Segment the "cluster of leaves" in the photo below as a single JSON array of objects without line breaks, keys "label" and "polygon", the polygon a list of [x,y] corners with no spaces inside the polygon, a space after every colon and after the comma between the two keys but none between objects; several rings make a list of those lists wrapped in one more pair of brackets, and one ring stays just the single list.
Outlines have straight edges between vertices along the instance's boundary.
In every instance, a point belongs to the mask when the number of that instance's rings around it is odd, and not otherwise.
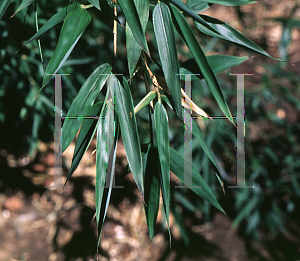
[{"label": "cluster of leaves", "polygon": [[[251,76],[247,79],[245,92],[246,154],[246,183],[255,189],[226,189],[226,197],[222,199],[226,210],[234,206],[235,211],[228,213],[233,220],[233,228],[239,227],[241,234],[249,240],[259,240],[263,238],[278,239],[287,232],[291,232],[290,225],[297,222],[299,218],[296,210],[299,206],[299,168],[300,164],[299,151],[299,123],[295,120],[300,108],[298,83],[299,79],[297,69],[290,66],[284,69],[283,64],[270,65],[264,64],[265,71],[262,76],[262,81],[253,88],[246,86],[251,84]],[[226,184],[231,182],[226,173],[231,173],[235,171],[236,163],[236,156],[234,148],[236,143],[236,137],[234,131],[221,119],[207,126],[208,132],[203,134],[209,147],[213,151],[223,151],[224,156],[221,158],[217,157],[217,162],[221,162],[220,172]],[[194,213],[200,209],[208,222],[212,212],[208,204],[200,199],[193,199],[191,204],[191,196],[187,193],[178,195],[176,200],[190,213]],[[280,58],[288,57],[289,37],[292,28],[297,27],[299,21],[292,17],[288,19],[276,19],[276,21],[283,21],[283,30],[278,52],[284,55]],[[196,164],[201,162],[200,172],[218,199],[214,181],[208,173],[209,166],[199,149],[195,147],[196,154],[192,161]],[[202,106],[211,116],[220,113],[214,108],[209,112],[210,97],[207,86],[200,84],[194,88],[202,91],[194,93],[194,97],[201,96]],[[226,98],[235,97],[237,91],[231,88],[226,81],[219,81]],[[294,258],[295,252],[285,254],[290,258]],[[257,137],[250,138],[250,133],[256,133]],[[228,80],[232,81],[234,77],[230,76]],[[190,202],[185,200],[187,196]]]},{"label": "cluster of leaves", "polygon": [[[126,20],[125,30],[129,77],[119,77],[116,66],[118,53],[111,63],[104,62],[99,65],[83,84],[67,112],[62,134],[62,152],[64,152],[79,131],[71,167],[68,176],[68,180],[79,164],[93,137],[97,133],[96,166],[96,218],[99,230],[99,241],[114,182],[113,174],[118,135],[121,133],[128,161],[128,165],[116,181],[117,186],[130,171],[145,203],[145,210],[150,236],[153,237],[159,203],[160,190],[162,193],[164,210],[168,224],[170,199],[170,170],[181,180],[184,181],[184,175],[189,175],[193,182],[192,190],[222,212],[224,211],[209,187],[196,168],[169,145],[169,124],[167,106],[174,112],[181,121],[192,121],[191,131],[205,153],[216,169],[219,178],[219,170],[213,155],[205,141],[199,127],[189,113],[184,113],[182,107],[186,99],[178,74],[197,74],[197,78],[205,80],[220,109],[229,120],[233,120],[222,90],[216,78],[217,73],[245,61],[248,57],[216,56],[206,56],[186,18],[193,19],[195,26],[202,34],[217,38],[249,51],[272,58],[269,54],[232,27],[217,19],[199,13],[214,4],[237,6],[257,2],[249,0],[211,0],[207,1],[189,0],[186,4],[180,0],[156,1],[121,0],[111,3],[105,0],[88,0],[92,5],[71,4],[54,14],[25,44],[26,45],[48,33],[58,24],[64,22],[53,54],[46,68],[40,92],[49,82],[53,74],[58,73],[93,18],[87,9],[96,9],[99,16],[104,17],[108,21],[102,28],[116,34],[115,25],[122,20],[116,11],[120,10]],[[130,83],[137,71],[143,77],[146,96],[134,107]],[[141,145],[138,129],[136,114],[144,108],[148,109],[149,141]],[[188,48],[193,58],[179,64],[175,40],[178,35]],[[156,41],[152,51],[148,46],[145,35],[148,23],[152,25]],[[15,13],[32,4],[35,0],[23,0]],[[0,15],[2,15],[10,1],[4,1],[0,8]],[[206,113],[193,104],[192,109],[207,117]],[[97,117],[99,119],[85,119],[81,116]],[[187,165],[189,169],[188,173],[184,171]],[[67,117],[79,117],[74,120]],[[162,78],[157,77],[161,72]],[[102,97],[98,103],[98,96]],[[114,50],[117,43],[115,39]]]},{"label": "cluster of leaves", "polygon": [[[300,107],[299,98],[299,89],[294,89],[298,77],[296,73],[281,69],[279,66],[266,66],[268,72],[263,75],[263,81],[260,87],[248,93],[247,97],[246,110],[248,109],[248,113],[247,122],[252,122],[252,124],[258,124],[261,122],[266,122],[275,130],[270,133],[267,130],[259,132],[259,140],[264,139],[264,143],[254,142],[246,147],[249,157],[247,163],[250,170],[249,182],[256,188],[250,191],[240,191],[237,195],[235,207],[239,213],[233,224],[236,228],[242,220],[247,220],[247,225],[245,229],[246,234],[259,238],[257,231],[258,226],[264,228],[274,236],[287,231],[286,227],[287,221],[297,220],[295,209],[299,206],[299,177],[300,163],[298,142],[300,126],[286,115],[280,115],[280,112],[291,111],[299,111]],[[285,78],[289,83],[283,85],[279,78]],[[271,80],[270,73],[277,76]]]}]

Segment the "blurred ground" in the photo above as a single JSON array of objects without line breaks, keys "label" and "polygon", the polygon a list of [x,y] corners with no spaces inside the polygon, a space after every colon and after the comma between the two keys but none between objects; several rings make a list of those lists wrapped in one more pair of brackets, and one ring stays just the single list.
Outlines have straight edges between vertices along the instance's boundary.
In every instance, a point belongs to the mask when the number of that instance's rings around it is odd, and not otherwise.
[{"label": "blurred ground", "polygon": [[[13,155],[8,155],[4,150],[0,150],[0,171],[1,179],[7,188],[4,193],[0,195],[0,260],[47,260],[51,261],[74,260],[95,260],[97,239],[95,222],[90,223],[94,214],[95,156],[86,161],[96,146],[93,144],[69,183],[71,189],[59,190],[44,189],[53,182],[53,144],[39,144],[40,152],[32,163],[27,158],[15,159]],[[270,256],[265,245],[258,244],[253,246],[257,251],[256,255],[249,252],[245,242],[231,226],[231,220],[220,213],[216,213],[211,224],[204,223],[200,212],[195,217],[199,222],[191,224],[191,245],[189,249],[184,249],[179,230],[174,222],[174,218],[170,216],[170,225],[172,233],[172,249],[169,248],[168,236],[166,231],[162,229],[163,217],[160,211],[158,218],[157,234],[151,243],[147,229],[142,201],[130,174],[124,184],[125,189],[117,190],[113,193],[103,230],[100,246],[99,259],[115,261],[132,260],[206,260],[210,261],[225,260],[231,261],[262,260],[281,260]],[[273,56],[278,57],[277,47],[281,36],[281,25],[272,21],[273,17],[287,17],[294,6],[295,0],[285,1],[269,0],[246,6],[242,6],[239,10],[233,7],[214,6],[204,13],[218,18],[245,33],[249,38],[262,47]],[[255,55],[255,59],[250,59],[240,66],[233,69],[234,73],[254,73],[253,79],[248,84],[259,82],[261,73],[265,70],[262,65],[265,61],[275,63],[270,59]],[[295,29],[292,33],[292,41],[289,48],[290,62],[298,66],[288,66],[292,70],[299,71],[300,59],[300,31]],[[118,145],[116,173],[118,174],[126,164],[125,153],[121,143]],[[66,166],[70,166],[74,145],[63,154]],[[250,55],[233,47],[225,54],[240,55]],[[300,245],[299,239],[291,237],[291,244]],[[295,13],[295,17],[300,18],[300,8]],[[237,18],[242,14],[242,22]],[[296,225],[295,230],[299,229]]]},{"label": "blurred ground", "polygon": [[[37,163],[30,164],[23,169],[13,168],[9,171],[20,171],[20,175],[26,175],[29,183],[24,182],[14,189],[21,191],[16,194],[1,195],[2,212],[0,216],[0,228],[4,233],[0,233],[0,260],[92,260],[96,253],[96,229],[95,222],[91,223],[94,212],[94,185],[95,180],[92,168],[88,162],[95,162],[93,156],[87,161],[88,155],[92,153],[91,149],[69,183],[71,187],[64,190],[56,189],[43,189],[43,185],[53,185],[53,154],[50,146],[41,145],[40,149],[42,152]],[[121,189],[112,195],[111,205],[109,206],[101,241],[101,255],[100,260],[235,260],[247,260],[247,255],[244,244],[235,231],[230,228],[230,220],[221,213],[217,213],[212,224],[192,225],[192,241],[190,250],[182,247],[183,243],[180,239],[180,232],[171,214],[170,219],[170,224],[172,235],[172,249],[169,248],[168,236],[166,232],[161,234],[163,220],[162,211],[159,212],[158,219],[157,234],[151,243],[146,224],[142,200],[130,174],[124,184],[125,190]],[[120,141],[117,155],[120,166],[125,160],[125,151]],[[67,162],[72,154],[72,147],[65,152]],[[33,187],[27,195],[23,191],[29,184]],[[197,213],[199,221],[202,213]],[[173,181],[177,182],[176,178],[172,177]],[[186,254],[190,252],[190,256]]]}]

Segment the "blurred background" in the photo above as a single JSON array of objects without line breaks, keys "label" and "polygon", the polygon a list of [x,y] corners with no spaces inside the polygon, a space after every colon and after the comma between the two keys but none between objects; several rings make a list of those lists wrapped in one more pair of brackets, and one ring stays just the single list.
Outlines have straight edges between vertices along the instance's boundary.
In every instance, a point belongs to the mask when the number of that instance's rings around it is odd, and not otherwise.
[{"label": "blurred background", "polygon": [[[216,178],[211,164],[197,143],[193,141],[193,163],[212,189],[226,212],[225,216],[189,190],[174,188],[181,183],[171,174],[171,203],[170,226],[172,237],[171,248],[163,211],[159,210],[156,233],[152,242],[148,234],[142,199],[135,185],[131,174],[126,177],[122,189],[114,189],[104,226],[100,244],[99,260],[209,260],[248,261],[265,260],[300,260],[300,123],[300,2],[293,0],[265,0],[254,4],[238,7],[212,6],[202,13],[220,19],[243,33],[272,56],[289,62],[280,62],[244,51],[214,38],[204,36],[197,31],[191,20],[189,21],[207,55],[220,54],[249,57],[247,61],[218,75],[218,79],[234,116],[236,112],[236,77],[229,73],[254,73],[245,77],[245,119],[246,183],[255,189],[229,189],[236,181],[236,128],[227,120],[205,120],[199,123],[204,136],[216,158],[224,181],[225,196]],[[55,48],[62,24],[55,27],[41,38],[43,63],[41,59],[37,40],[19,49],[35,32],[35,7],[23,10],[10,19],[20,1],[10,4],[0,23],[0,232],[0,260],[77,260],[96,260],[97,231],[95,221],[91,222],[95,211],[94,189],[95,183],[95,155],[90,156],[95,148],[94,141],[69,182],[70,187],[63,190],[45,188],[53,183],[54,154],[53,150],[54,112],[54,89],[49,84],[35,100],[34,98],[41,85],[45,69]],[[60,72],[72,74],[63,78],[63,114],[64,116],[82,84],[99,64],[112,61],[113,37],[110,24],[93,9],[88,9],[93,19]],[[196,104],[210,115],[222,115],[205,82],[194,80],[192,98]],[[37,4],[39,28],[56,12],[66,6],[68,2],[40,0]],[[183,153],[183,126],[176,118],[175,114],[169,110],[170,128],[170,142],[173,148]],[[117,67],[121,73],[127,71],[125,47],[125,30],[119,26],[118,33],[119,38]],[[142,143],[147,142],[147,110],[142,110],[137,116]],[[122,141],[118,141],[116,175],[120,174],[127,163]],[[145,94],[141,81],[136,77],[131,81],[135,105]],[[65,177],[71,164],[75,142],[63,154]],[[190,58],[186,48],[178,38],[178,51],[180,63]],[[147,37],[150,49],[155,52],[156,46],[151,24],[149,22]]]}]

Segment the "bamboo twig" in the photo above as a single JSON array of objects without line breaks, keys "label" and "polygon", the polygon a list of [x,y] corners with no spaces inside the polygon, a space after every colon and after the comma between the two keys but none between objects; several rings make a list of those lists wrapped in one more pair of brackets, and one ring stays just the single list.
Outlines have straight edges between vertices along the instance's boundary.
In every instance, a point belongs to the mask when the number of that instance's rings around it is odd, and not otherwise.
[{"label": "bamboo twig", "polygon": [[[116,58],[117,52],[117,22],[118,21],[114,20],[113,32],[114,36],[114,49],[113,47],[114,53],[114,58]],[[116,1],[114,1],[114,14],[117,18],[117,14]]]}]

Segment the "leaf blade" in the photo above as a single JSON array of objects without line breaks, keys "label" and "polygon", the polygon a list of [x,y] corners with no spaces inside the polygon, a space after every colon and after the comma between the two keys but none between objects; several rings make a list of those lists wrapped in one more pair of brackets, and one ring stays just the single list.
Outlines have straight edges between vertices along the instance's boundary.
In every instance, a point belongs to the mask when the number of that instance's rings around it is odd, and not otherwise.
[{"label": "leaf blade", "polygon": [[153,239],[158,211],[159,209],[160,188],[159,165],[159,160],[158,151],[152,146],[148,146],[150,147],[144,157],[146,156],[145,171],[144,188],[145,186],[145,205],[144,205],[149,233],[151,239]]},{"label": "leaf blade", "polygon": [[42,90],[56,72],[57,72],[68,57],[79,39],[91,20],[91,17],[85,9],[79,8],[73,10],[69,12],[64,22],[59,38],[57,45],[53,54],[46,69],[45,75],[43,81],[40,91]]},{"label": "leaf blade", "polygon": [[10,18],[14,17],[16,14],[17,13],[28,6],[32,4],[35,0],[23,0],[20,5],[15,12]]},{"label": "leaf blade", "polygon": [[202,32],[206,34],[223,40],[228,41],[232,44],[233,44],[248,51],[250,51],[267,57],[278,61],[282,61],[280,60],[271,56],[261,48],[238,31],[227,24],[215,18],[205,15],[198,15],[200,16],[218,33],[216,34],[208,30],[200,24],[196,22],[194,22],[197,28]]},{"label": "leaf blade", "polygon": [[[103,87],[107,79],[107,74],[111,73],[112,67],[108,64],[103,64],[94,70],[94,71],[84,83],[77,95],[73,101],[67,113],[67,116],[63,125],[62,134],[62,152],[64,152],[74,138],[82,123],[83,119],[79,117],[86,116],[86,112],[91,108],[93,104]],[[77,119],[68,117],[78,117]]]},{"label": "leaf blade", "polygon": [[[116,136],[113,138],[113,132],[106,130],[101,129],[102,136],[97,141],[97,148],[101,148],[97,155],[99,164],[99,166],[105,174],[105,176],[107,183],[105,187],[104,186],[105,181],[104,177],[100,177],[101,180],[98,180],[98,187],[97,184],[97,179],[96,181],[96,185],[98,190],[96,194],[96,198],[98,205],[96,205],[96,219],[98,220],[97,224],[98,230],[98,245],[99,245],[104,221],[105,219],[109,203],[113,186],[114,176],[115,163],[117,147],[117,143],[119,130],[119,122],[117,117],[114,112],[114,108],[112,100],[107,100],[107,106],[106,117],[104,121],[106,122],[107,126],[110,125],[110,122],[114,121],[114,125],[115,131]],[[109,143],[107,137],[107,133],[110,137],[108,138],[111,140],[113,139],[113,146],[111,146],[111,150],[106,153],[106,145]],[[128,168],[125,168],[121,176],[116,177],[116,182],[121,179],[128,174],[129,170]],[[112,162],[108,160],[108,155],[114,158]],[[107,173],[110,173],[109,177],[107,177]],[[102,126],[105,125],[102,121]],[[98,214],[97,212],[98,208]]]},{"label": "leaf blade", "polygon": [[194,19],[205,27],[209,30],[214,32],[214,29],[209,26],[206,22],[189,7],[184,3],[183,4],[182,0],[170,0],[170,2],[171,2],[176,6],[190,17]]},{"label": "leaf blade", "polygon": [[190,0],[187,2],[187,6],[194,11],[194,12],[199,13],[209,8],[209,4],[208,3],[201,0]]},{"label": "leaf blade", "polygon": [[175,6],[171,5],[172,10],[175,18],[173,21],[178,32],[181,37],[187,45],[191,53],[194,57],[198,66],[200,69],[211,91],[221,110],[230,120],[234,125],[232,116],[224,96],[222,91],[213,72],[208,63],[206,57],[203,52],[192,30],[188,24],[184,17],[178,10]]},{"label": "leaf blade", "polygon": [[[131,29],[128,24],[128,22],[126,22],[126,44],[127,54],[129,73],[130,77],[132,75],[139,59],[141,54],[142,48],[138,42],[136,41]],[[149,12],[149,0],[139,1],[141,0],[134,0],[139,18],[140,18],[141,26],[142,26],[143,34],[145,34],[145,32],[148,20]]]},{"label": "leaf blade", "polygon": [[138,134],[137,126],[131,93],[129,86],[125,78],[123,78],[123,84],[121,84],[117,77],[114,76],[115,82],[115,92],[116,90],[115,101],[116,111],[119,117],[121,131],[125,150],[129,165],[137,186],[140,191],[143,198],[144,198],[143,179],[143,167]]},{"label": "leaf blade", "polygon": [[36,39],[39,38],[48,31],[61,22],[65,19],[68,13],[67,11],[71,11],[75,9],[75,8],[79,8],[80,6],[76,4],[72,4],[64,8],[51,17],[38,31],[35,35],[30,38],[23,46],[27,45],[27,44]]},{"label": "leaf blade", "polygon": [[[244,56],[245,57],[240,57],[225,55],[209,55],[211,56],[206,56],[208,63],[212,70],[215,75],[219,74],[220,73],[225,70],[238,65],[249,59],[248,57]],[[201,75],[193,75],[191,76],[192,80],[197,79],[197,78],[202,79],[204,78],[195,60],[196,59],[189,59],[181,64],[180,67],[180,74],[199,74]],[[180,78],[181,80],[185,80],[185,76],[181,75]]]},{"label": "leaf blade", "polygon": [[[191,164],[187,164],[187,168],[190,170],[185,173],[185,175],[192,173],[192,177],[193,187],[189,188],[192,190],[201,197],[205,199],[211,204],[219,210],[225,214],[225,212],[215,197],[205,181],[201,176],[194,166],[190,163]],[[184,159],[178,152],[171,148],[170,149],[170,163],[171,170],[180,180],[184,182]]]},{"label": "leaf blade", "polygon": [[88,0],[91,4],[99,10],[101,11],[99,0]]},{"label": "leaf blade", "polygon": [[106,131],[105,133],[106,118],[107,117],[103,118],[107,113],[107,108],[106,108],[101,112],[100,116],[99,123],[97,130],[97,137],[96,158],[96,183],[95,192],[96,216],[97,226],[99,226],[100,214],[103,195],[106,177],[107,156],[106,147]]},{"label": "leaf blade", "polygon": [[148,105],[156,96],[156,92],[154,91],[150,91],[136,106],[134,109],[134,113],[136,114],[137,113],[142,109]]},{"label": "leaf blade", "polygon": [[[97,127],[99,120],[93,119],[83,119],[83,123],[79,134],[78,137],[74,151],[74,152],[71,165],[66,182],[65,181],[65,185],[80,163],[82,159],[83,156],[87,150],[92,139],[97,129]],[[87,114],[87,116],[91,116],[92,117],[100,114],[100,112],[103,107],[103,103],[95,103],[90,109]]]},{"label": "leaf blade", "polygon": [[150,53],[149,52],[146,39],[144,34],[143,31],[139,16],[137,12],[136,7],[133,1],[134,0],[122,0],[117,2],[120,6],[122,10],[127,21],[136,40],[142,48],[148,55]]},{"label": "leaf blade", "polygon": [[167,223],[169,228],[169,216],[170,194],[170,158],[169,135],[169,128],[167,112],[161,103],[161,99],[156,103],[154,113],[155,121],[155,125],[157,137],[157,141],[159,156],[160,166],[162,177],[162,191],[165,207]]},{"label": "leaf blade", "polygon": [[180,115],[182,111],[181,104],[181,87],[178,76],[179,72],[179,64],[178,60],[176,47],[175,42],[174,30],[173,28],[171,15],[169,9],[167,5],[161,2],[159,2],[155,7],[153,13],[153,21],[154,31],[156,38],[158,49],[163,71],[167,85],[172,95],[175,105],[176,112]]},{"label": "leaf blade", "polygon": [[2,17],[4,14],[11,1],[12,0],[2,0],[0,4],[0,19],[1,21]]}]

